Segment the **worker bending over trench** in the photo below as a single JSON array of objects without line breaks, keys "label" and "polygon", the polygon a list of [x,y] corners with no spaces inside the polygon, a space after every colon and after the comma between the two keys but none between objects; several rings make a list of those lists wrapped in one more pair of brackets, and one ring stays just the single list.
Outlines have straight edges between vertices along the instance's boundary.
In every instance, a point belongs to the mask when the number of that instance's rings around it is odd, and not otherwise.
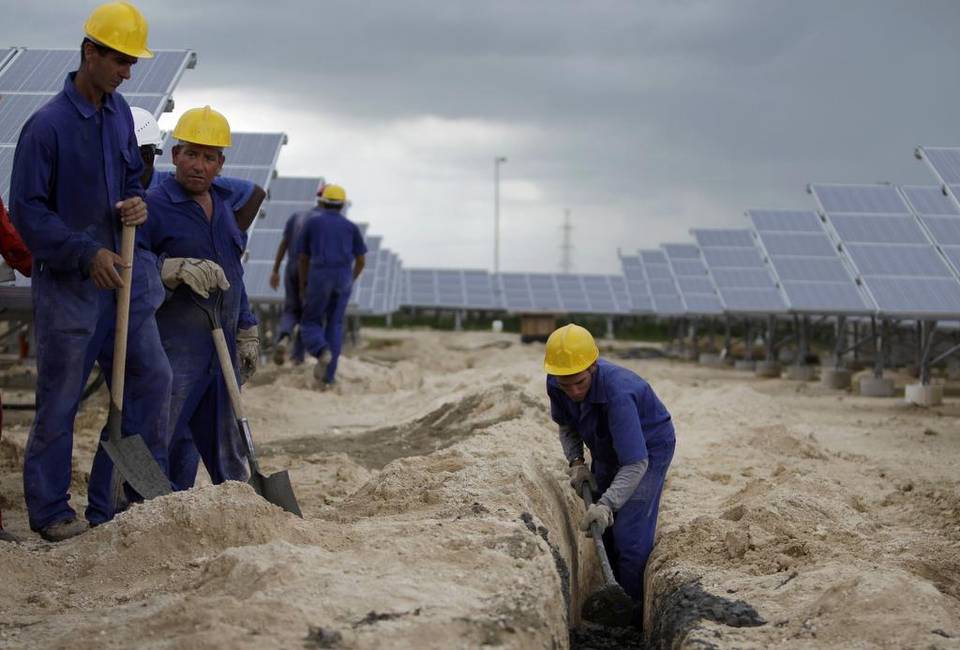
[{"label": "worker bending over trench", "polygon": [[[585,328],[571,324],[555,330],[547,340],[544,363],[552,419],[558,424],[563,451],[569,464],[570,484],[579,495],[584,482],[590,485],[595,501],[584,514],[579,528],[589,533],[591,523],[596,522],[604,532],[603,541],[617,580],[630,597],[642,603],[644,569],[654,543],[659,504],[666,476],[675,448],[674,429],[670,414],[647,382],[632,371],[599,358],[599,351],[593,337]],[[592,462],[589,468],[585,464],[584,443],[589,450]]]}]

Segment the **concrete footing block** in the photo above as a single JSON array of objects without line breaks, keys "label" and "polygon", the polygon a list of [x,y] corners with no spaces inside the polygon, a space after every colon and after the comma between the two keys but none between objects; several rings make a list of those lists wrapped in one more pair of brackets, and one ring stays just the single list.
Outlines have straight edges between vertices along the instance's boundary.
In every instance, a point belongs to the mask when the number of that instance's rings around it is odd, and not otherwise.
[{"label": "concrete footing block", "polygon": [[791,365],[787,367],[785,375],[788,380],[801,381],[810,381],[814,379],[816,374],[815,367],[808,365]]},{"label": "concrete footing block", "polygon": [[916,404],[922,406],[936,406],[942,404],[943,400],[943,386],[930,384],[925,385],[919,384],[910,384],[905,387],[905,401],[909,403]]},{"label": "concrete footing block", "polygon": [[883,378],[878,378],[870,376],[861,378],[859,386],[859,395],[869,397],[893,397],[896,393],[895,385],[893,379]]},{"label": "concrete footing block", "polygon": [[780,364],[774,361],[764,361],[756,361],[755,374],[757,377],[768,378],[779,378],[782,371]]},{"label": "concrete footing block", "polygon": [[722,359],[718,353],[700,353],[698,360],[699,364],[711,367],[721,367],[724,365]]},{"label": "concrete footing block", "polygon": [[741,371],[753,372],[756,367],[756,361],[743,359],[741,360],[734,360],[734,369]]},{"label": "concrete footing block", "polygon": [[821,384],[827,388],[839,390],[845,390],[851,386],[852,373],[848,370],[844,369],[826,368],[821,368],[820,377]]}]

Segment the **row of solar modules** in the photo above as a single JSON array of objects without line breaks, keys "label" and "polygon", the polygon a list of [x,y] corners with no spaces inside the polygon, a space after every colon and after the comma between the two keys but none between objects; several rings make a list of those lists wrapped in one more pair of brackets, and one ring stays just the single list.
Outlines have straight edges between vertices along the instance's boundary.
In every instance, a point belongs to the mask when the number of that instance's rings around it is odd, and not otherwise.
[{"label": "row of solar modules", "polygon": [[[44,49],[10,48],[5,50],[0,49],[0,195],[7,202],[14,150],[22,127],[29,116],[61,90],[68,73],[77,69],[79,62],[79,49]],[[191,50],[156,50],[154,59],[139,59],[131,79],[124,82],[123,95],[131,106],[139,106],[159,117],[162,112],[172,110],[172,92],[186,69],[194,67],[197,55]]]},{"label": "row of solar modules", "polygon": [[[956,199],[944,193],[951,180],[960,178],[960,150],[935,150],[945,170],[941,176],[946,188],[890,185],[811,185],[809,190],[817,202],[819,211],[748,210],[751,229],[691,230],[697,244],[668,244],[621,258],[633,312],[666,316],[755,315],[782,314],[877,315],[894,318],[954,319],[960,316],[960,211]],[[935,170],[938,164],[927,158]]]}]

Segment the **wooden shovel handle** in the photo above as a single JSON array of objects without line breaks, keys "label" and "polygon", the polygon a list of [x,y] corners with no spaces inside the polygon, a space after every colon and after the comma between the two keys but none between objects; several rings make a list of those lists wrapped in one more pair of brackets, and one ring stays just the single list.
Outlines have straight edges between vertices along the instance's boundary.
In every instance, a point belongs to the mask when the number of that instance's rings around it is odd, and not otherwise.
[{"label": "wooden shovel handle", "polygon": [[122,284],[117,293],[116,322],[112,374],[111,398],[116,410],[122,412],[123,402],[129,318],[132,285],[133,263],[136,232],[136,226],[124,225],[122,229],[121,256],[123,263],[123,267],[120,273]]}]

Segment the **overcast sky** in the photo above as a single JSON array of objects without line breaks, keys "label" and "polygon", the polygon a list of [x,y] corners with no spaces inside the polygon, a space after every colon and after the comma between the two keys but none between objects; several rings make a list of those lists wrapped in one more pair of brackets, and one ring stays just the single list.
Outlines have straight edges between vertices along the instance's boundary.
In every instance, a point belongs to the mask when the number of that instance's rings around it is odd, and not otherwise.
[{"label": "overcast sky", "polygon": [[[501,168],[501,269],[524,271],[559,271],[564,208],[572,210],[575,272],[619,273],[617,252],[688,240],[691,227],[744,227],[746,208],[812,208],[808,182],[866,182],[933,183],[924,165],[912,157],[914,145],[960,145],[960,88],[958,84],[960,1],[675,0],[671,2],[598,2],[496,1],[372,2],[145,0],[137,3],[150,22],[150,46],[159,49],[194,48],[200,57],[196,69],[187,71],[175,93],[177,110],[160,121],[168,129],[184,109],[208,103],[225,114],[237,131],[284,131],[290,136],[279,162],[280,174],[321,176],[344,185],[355,206],[350,217],[367,223],[410,266],[493,267],[493,160],[498,154],[509,159]],[[85,18],[97,1],[0,0],[0,46],[77,47]]]}]

